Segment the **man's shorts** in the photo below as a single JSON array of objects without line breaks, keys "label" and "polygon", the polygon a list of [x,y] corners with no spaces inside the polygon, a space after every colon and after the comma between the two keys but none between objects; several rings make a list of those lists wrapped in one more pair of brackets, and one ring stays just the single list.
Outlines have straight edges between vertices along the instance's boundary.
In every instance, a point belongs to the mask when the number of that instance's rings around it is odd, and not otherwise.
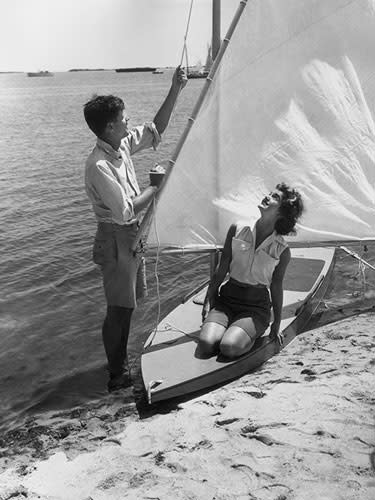
[{"label": "man's shorts", "polygon": [[135,308],[137,304],[137,299],[145,297],[147,293],[145,265],[145,260],[142,253],[138,252],[134,253],[131,249],[132,244],[138,232],[138,224],[136,223],[128,226],[108,223],[99,223],[94,243],[93,252],[93,261],[100,266],[103,277],[103,282],[107,305],[124,307],[129,308]]}]

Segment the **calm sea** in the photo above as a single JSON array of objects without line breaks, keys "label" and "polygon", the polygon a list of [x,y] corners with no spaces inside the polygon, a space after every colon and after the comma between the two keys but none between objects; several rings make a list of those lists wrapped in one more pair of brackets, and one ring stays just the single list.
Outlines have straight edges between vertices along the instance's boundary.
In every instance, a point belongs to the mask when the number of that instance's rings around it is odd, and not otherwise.
[{"label": "calm sea", "polygon": [[[24,74],[0,74],[0,155],[1,159],[0,184],[1,285],[0,290],[0,429],[5,430],[18,425],[30,415],[47,410],[67,409],[89,401],[107,397],[106,384],[105,358],[101,340],[101,326],[105,311],[105,305],[99,272],[91,261],[91,247],[96,225],[84,190],[83,177],[84,162],[95,141],[83,120],[82,105],[95,93],[112,93],[120,96],[126,101],[133,126],[152,119],[169,88],[172,72],[167,71],[160,75],[105,72],[56,73],[52,78],[29,78]],[[159,294],[156,285],[154,258],[148,260],[149,297],[135,312],[129,348],[130,362],[135,365],[140,355],[143,343],[156,324],[160,304],[162,316],[171,310],[187,292],[208,278],[208,258],[191,256],[182,258],[162,257],[158,266]],[[148,170],[155,163],[169,158],[182,131],[204,81],[191,79],[180,97],[163,143],[157,152],[148,151],[135,156],[135,162],[141,187],[148,183]],[[362,291],[356,261],[341,254],[332,297],[339,303],[350,301]],[[131,389],[124,397],[132,400]],[[369,259],[374,261],[372,249]]]}]

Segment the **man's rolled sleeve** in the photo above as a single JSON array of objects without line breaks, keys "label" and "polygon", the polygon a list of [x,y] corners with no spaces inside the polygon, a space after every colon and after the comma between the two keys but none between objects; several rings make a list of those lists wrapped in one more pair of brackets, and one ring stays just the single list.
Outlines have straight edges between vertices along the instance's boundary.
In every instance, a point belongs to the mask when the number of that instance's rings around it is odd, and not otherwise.
[{"label": "man's rolled sleeve", "polygon": [[148,122],[143,125],[130,129],[128,136],[124,140],[127,145],[129,149],[130,155],[132,155],[139,151],[152,147],[155,151],[161,141],[161,137],[155,126],[154,122]]},{"label": "man's rolled sleeve", "polygon": [[113,222],[120,224],[125,224],[135,218],[133,202],[130,197],[127,196],[124,189],[117,181],[110,168],[103,160],[95,164],[92,168],[92,182],[94,189],[97,193],[102,203],[111,210],[112,214]]}]

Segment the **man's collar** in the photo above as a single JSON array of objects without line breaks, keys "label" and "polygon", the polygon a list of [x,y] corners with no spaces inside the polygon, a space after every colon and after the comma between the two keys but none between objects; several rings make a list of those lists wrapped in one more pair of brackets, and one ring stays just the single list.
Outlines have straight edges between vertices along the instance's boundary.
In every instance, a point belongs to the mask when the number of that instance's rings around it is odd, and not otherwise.
[{"label": "man's collar", "polygon": [[116,159],[120,159],[122,158],[121,154],[119,150],[116,151],[110,144],[99,138],[97,138],[97,146],[104,151],[109,155]]}]

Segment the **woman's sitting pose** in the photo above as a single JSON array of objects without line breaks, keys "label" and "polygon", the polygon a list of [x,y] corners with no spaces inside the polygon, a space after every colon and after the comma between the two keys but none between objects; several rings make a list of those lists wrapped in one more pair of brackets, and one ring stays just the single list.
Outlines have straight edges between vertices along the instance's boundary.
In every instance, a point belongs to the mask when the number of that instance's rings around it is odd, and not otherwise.
[{"label": "woman's sitting pose", "polygon": [[[199,351],[202,356],[209,356],[219,353],[229,358],[235,358],[249,351],[257,338],[265,332],[270,322],[272,305],[273,311],[273,321],[271,327],[270,336],[281,344],[283,340],[280,327],[283,298],[283,280],[291,255],[290,250],[283,236],[295,232],[295,225],[303,210],[303,203],[300,193],[281,182],[268,196],[266,196],[258,207],[261,214],[253,229],[233,224],[229,227],[220,261],[209,285],[202,311],[203,323],[200,334]],[[229,279],[222,287],[221,285],[229,272]]]}]

